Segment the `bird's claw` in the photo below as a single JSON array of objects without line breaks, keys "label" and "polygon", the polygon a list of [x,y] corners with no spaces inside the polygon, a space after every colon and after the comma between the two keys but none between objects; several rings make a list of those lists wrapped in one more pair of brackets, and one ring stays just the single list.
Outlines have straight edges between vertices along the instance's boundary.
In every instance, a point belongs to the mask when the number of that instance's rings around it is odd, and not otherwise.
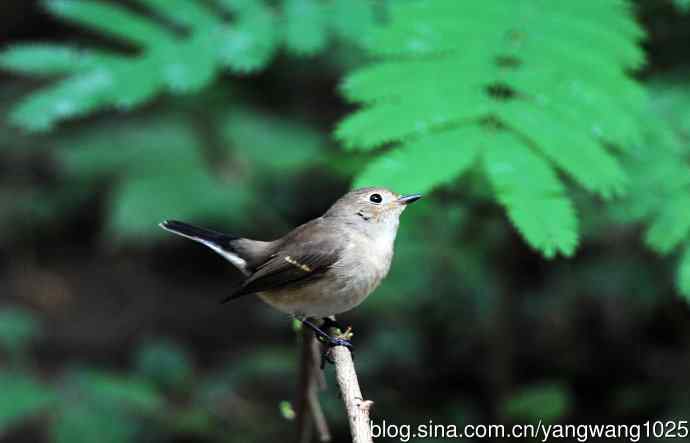
[{"label": "bird's claw", "polygon": [[338,336],[336,337],[332,337],[328,344],[330,348],[337,346],[343,346],[351,350],[353,347],[352,342],[348,339]]},{"label": "bird's claw", "polygon": [[323,352],[320,366],[323,370],[326,362],[334,364],[335,362],[332,356],[332,349],[337,346],[342,346],[348,348],[353,355],[353,345],[350,339],[353,334],[350,327],[348,327],[345,332],[335,336],[329,336],[328,339],[324,338],[319,339],[328,347]]},{"label": "bird's claw", "polygon": [[320,342],[325,344],[330,347],[339,346],[344,346],[348,348],[348,349],[352,349],[351,339],[353,335],[352,328],[348,327],[345,331],[333,336],[329,335],[323,336],[317,334],[317,338]]},{"label": "bird's claw", "polygon": [[[326,348],[322,354],[321,367],[323,369],[326,361],[333,364],[334,361],[331,355],[331,349],[337,346],[343,346],[349,349],[354,356],[352,342],[350,341],[353,335],[352,328],[348,326],[343,332],[342,330],[333,319],[325,318],[324,323],[320,328],[307,319],[301,319],[302,323],[314,331],[317,340],[326,346]],[[330,328],[337,328],[337,334],[331,335],[324,331],[324,329],[328,330]]]},{"label": "bird's claw", "polygon": [[343,340],[350,342],[350,341],[354,334],[351,326],[348,326],[343,332],[338,335],[335,336],[335,338]]},{"label": "bird's claw", "polygon": [[350,340],[339,337],[331,337],[329,341],[326,342],[327,347],[323,350],[320,367],[323,371],[326,362],[333,364],[336,362],[332,356],[332,349],[337,346],[343,346],[350,350],[351,353],[354,357],[353,346]]}]

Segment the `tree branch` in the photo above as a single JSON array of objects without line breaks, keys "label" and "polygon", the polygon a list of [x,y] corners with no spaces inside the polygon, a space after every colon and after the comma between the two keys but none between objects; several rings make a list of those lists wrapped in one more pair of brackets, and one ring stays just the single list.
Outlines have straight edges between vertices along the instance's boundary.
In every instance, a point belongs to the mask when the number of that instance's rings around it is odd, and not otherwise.
[{"label": "tree branch", "polygon": [[335,364],[336,376],[337,383],[340,390],[347,414],[353,443],[372,443],[371,429],[370,424],[370,410],[373,405],[373,401],[369,400],[364,400],[360,388],[350,350],[343,346],[335,346],[330,351]]},{"label": "tree branch", "polygon": [[319,368],[320,364],[319,344],[310,330],[302,327],[298,390],[296,410],[298,425],[297,439],[298,443],[307,443],[311,441],[314,427],[317,432],[319,442],[328,442],[332,440],[329,427],[319,401],[318,391],[326,388],[325,379]]},{"label": "tree branch", "polygon": [[[325,379],[320,368],[320,346],[312,332],[302,327],[299,380],[297,406],[298,434],[298,443],[307,443],[311,441],[313,428],[316,429],[319,441],[326,442],[331,441],[331,435],[318,398],[318,391],[325,389]],[[343,346],[335,346],[328,351],[334,362],[337,382],[346,411],[353,443],[372,443],[369,413],[373,404],[372,400],[363,400],[350,350]],[[341,333],[333,328],[329,333],[334,334]]]}]

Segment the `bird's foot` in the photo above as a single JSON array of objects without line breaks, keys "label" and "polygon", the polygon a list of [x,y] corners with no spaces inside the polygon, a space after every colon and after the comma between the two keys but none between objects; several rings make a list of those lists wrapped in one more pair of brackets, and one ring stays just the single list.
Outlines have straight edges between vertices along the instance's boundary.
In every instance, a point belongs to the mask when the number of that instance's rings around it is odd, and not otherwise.
[{"label": "bird's foot", "polygon": [[354,356],[353,346],[351,340],[353,335],[352,328],[348,327],[345,331],[333,336],[329,336],[329,339],[322,341],[326,346],[322,354],[321,365],[321,369],[324,369],[326,362],[334,364],[335,362],[332,356],[332,349],[337,346],[343,346],[349,349],[352,355]]},{"label": "bird's foot", "polygon": [[[325,366],[325,362],[334,363],[331,353],[332,348],[339,346],[343,346],[349,349],[352,354],[353,352],[353,346],[351,340],[353,335],[352,328],[348,327],[343,332],[341,328],[334,319],[325,318],[321,327],[317,326],[308,319],[303,319],[301,320],[303,324],[313,330],[317,339],[327,347],[322,354],[321,366],[322,370]],[[338,329],[338,333],[333,335],[329,334],[323,330],[325,329],[334,327]]]},{"label": "bird's foot", "polygon": [[338,334],[331,335],[322,331],[322,333],[316,333],[316,336],[319,341],[324,344],[330,348],[337,346],[342,346],[346,347],[352,351],[353,346],[351,342],[351,339],[354,334],[351,327],[349,326],[343,331],[338,327]]},{"label": "bird's foot", "polygon": [[[325,331],[329,331],[329,329],[335,329],[338,333],[330,337],[335,338],[343,339],[347,341],[351,340],[353,334],[351,325],[344,329],[333,317],[324,317],[322,320],[321,329]],[[331,346],[335,346],[339,344],[331,344]]]},{"label": "bird's foot", "polygon": [[354,334],[351,326],[348,326],[347,328],[338,335],[334,337],[337,338],[345,340],[349,342],[352,338]]}]

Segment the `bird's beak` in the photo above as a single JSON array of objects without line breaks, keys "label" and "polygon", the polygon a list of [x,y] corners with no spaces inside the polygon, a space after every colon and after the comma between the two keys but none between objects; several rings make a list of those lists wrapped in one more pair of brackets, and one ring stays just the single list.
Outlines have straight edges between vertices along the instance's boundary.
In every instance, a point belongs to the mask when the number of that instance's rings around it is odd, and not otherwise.
[{"label": "bird's beak", "polygon": [[423,196],[420,194],[410,194],[408,195],[401,195],[397,200],[398,204],[406,205],[416,201],[420,199]]}]

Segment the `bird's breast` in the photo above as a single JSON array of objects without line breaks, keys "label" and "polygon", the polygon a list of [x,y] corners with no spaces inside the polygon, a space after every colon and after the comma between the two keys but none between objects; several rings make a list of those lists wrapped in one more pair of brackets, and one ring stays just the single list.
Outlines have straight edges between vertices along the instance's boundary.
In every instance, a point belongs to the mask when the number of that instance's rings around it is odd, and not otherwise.
[{"label": "bird's breast", "polygon": [[355,307],[365,300],[368,295],[373,292],[388,272],[392,260],[393,252],[392,243],[388,245],[382,242],[373,242],[362,234],[351,235],[341,253],[341,258],[319,279],[303,287],[289,290],[261,293],[260,297],[269,304],[282,311],[300,317],[325,317],[342,313]]},{"label": "bird's breast", "polygon": [[364,236],[353,238],[343,252],[341,260],[332,267],[331,271],[349,292],[349,296],[355,299],[358,304],[376,288],[389,271],[393,254],[392,243],[372,241]]}]

